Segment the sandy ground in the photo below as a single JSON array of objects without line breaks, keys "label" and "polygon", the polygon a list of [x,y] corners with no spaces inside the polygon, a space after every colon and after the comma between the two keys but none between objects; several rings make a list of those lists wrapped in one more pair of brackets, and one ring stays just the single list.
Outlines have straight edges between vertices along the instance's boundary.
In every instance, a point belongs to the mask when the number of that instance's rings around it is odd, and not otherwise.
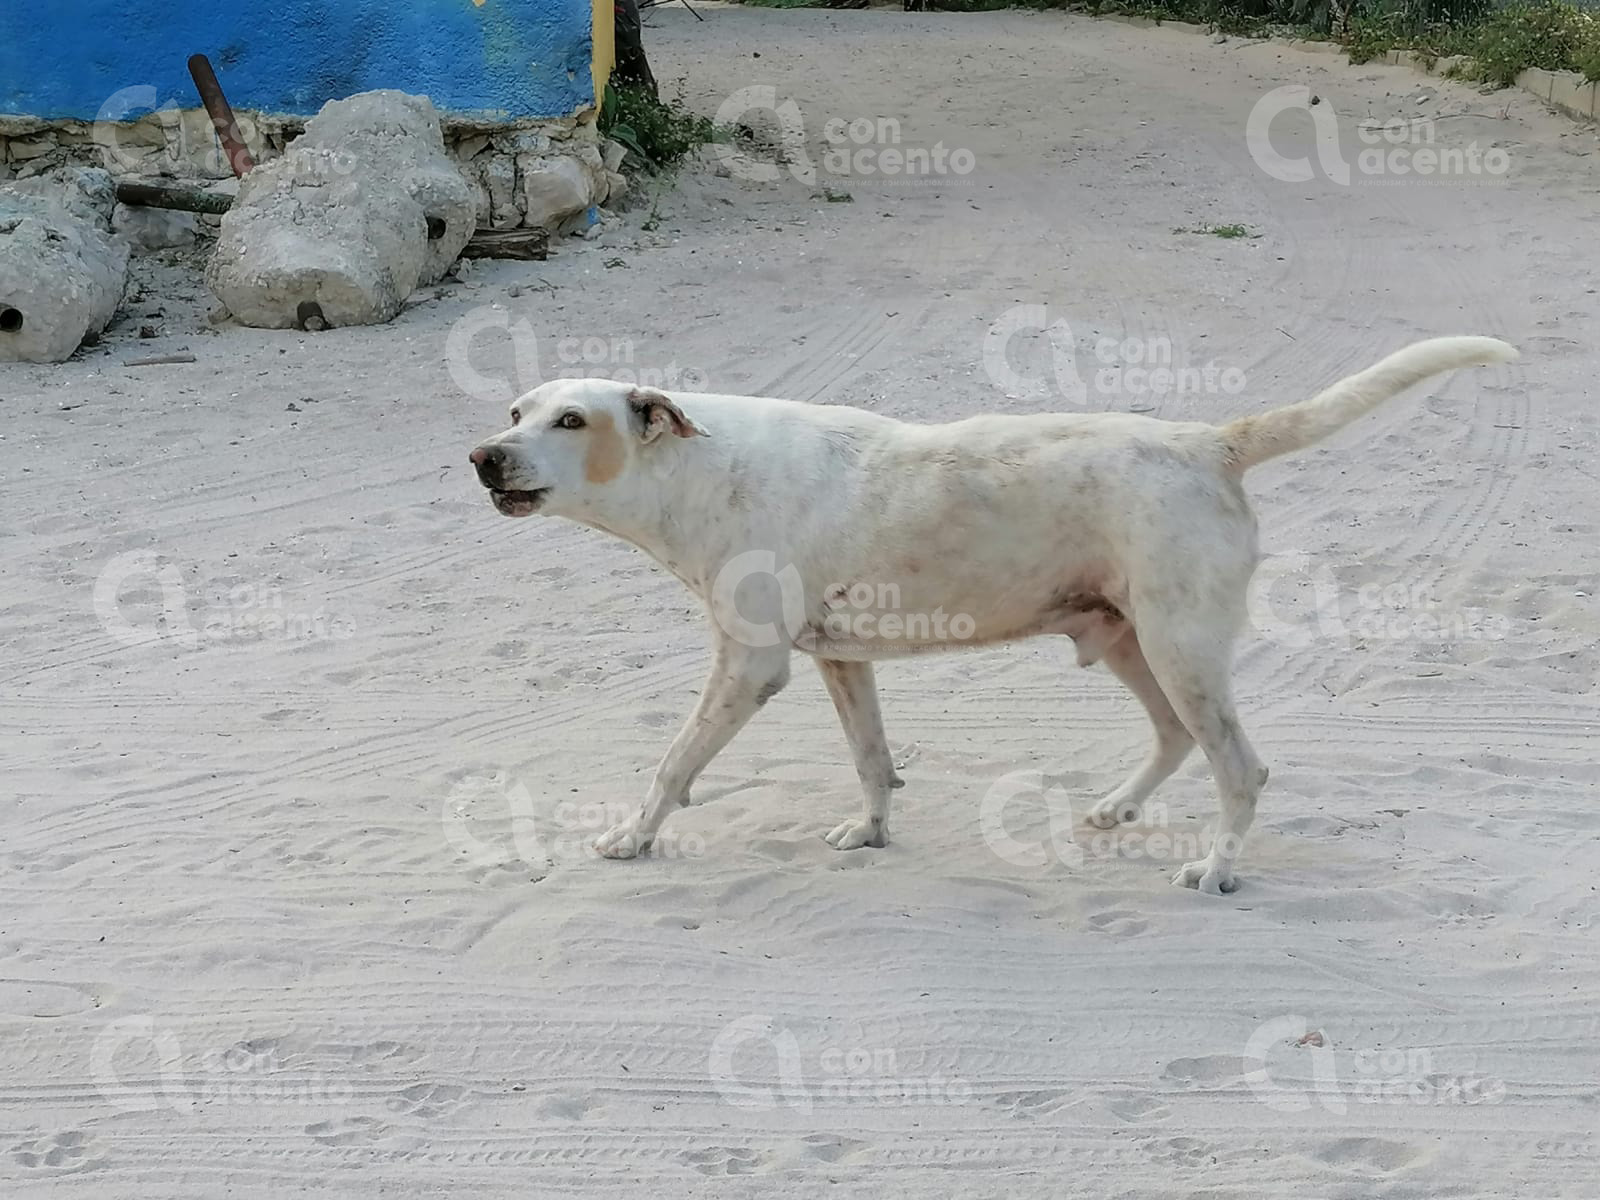
[{"label": "sandy ground", "polygon": [[[104,344],[62,368],[0,368],[1,725],[0,1188],[25,1197],[744,1195],[953,1196],[1593,1196],[1597,1162],[1596,619],[1596,140],[1518,93],[1494,94],[1284,47],[1025,12],[977,16],[665,9],[651,17],[652,58],[702,112],[752,84],[798,106],[814,161],[833,118],[896,119],[900,146],[969,151],[970,171],[912,179],[832,173],[763,186],[702,171],[544,264],[495,264],[428,295],[389,326],[308,336],[207,326],[208,298],[185,266],[141,267],[147,291]],[[717,760],[664,836],[672,855],[622,864],[589,858],[586,840],[637,799],[706,668],[696,603],[645,556],[576,526],[496,517],[464,467],[467,448],[502,425],[500,391],[566,370],[633,371],[933,420],[989,410],[1100,408],[1219,418],[1299,398],[1419,335],[1498,333],[1526,351],[1516,369],[1462,374],[1390,405],[1332,443],[1252,474],[1268,557],[1237,672],[1243,717],[1273,774],[1233,897],[1205,898],[1166,882],[1215,812],[1199,756],[1162,790],[1147,822],[1109,843],[1052,816],[1039,779],[1079,813],[1143,756],[1145,720],[1103,670],[1077,671],[1065,641],[906,662],[880,669],[888,727],[905,767],[890,849],[836,854],[818,836],[859,803],[844,740],[810,668]],[[1248,112],[1273,87],[1309,84],[1355,163],[1361,118],[1435,118],[1435,146],[1502,149],[1498,176],[1274,179],[1246,148]],[[1231,368],[1226,386],[1140,391],[1131,367],[1169,347],[1173,366]],[[1063,365],[1029,310],[997,361],[985,334],[1022,304],[1071,326]],[[1311,111],[1273,127],[1277,153],[1312,153]],[[198,364],[129,369],[124,358],[188,348]],[[1239,222],[1256,237],[1173,232]],[[491,329],[450,354],[451,329]]]}]

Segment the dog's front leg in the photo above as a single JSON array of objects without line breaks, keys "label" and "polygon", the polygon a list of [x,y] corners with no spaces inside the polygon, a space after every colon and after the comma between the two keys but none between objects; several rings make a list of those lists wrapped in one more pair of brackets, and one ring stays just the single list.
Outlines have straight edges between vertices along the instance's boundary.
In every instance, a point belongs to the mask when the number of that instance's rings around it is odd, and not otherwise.
[{"label": "dog's front leg", "polygon": [[818,659],[818,667],[835,706],[854,755],[858,775],[864,794],[864,816],[844,821],[826,835],[826,841],[838,850],[851,850],[862,846],[881,847],[887,846],[890,791],[903,785],[895,772],[883,728],[873,669],[870,663]]},{"label": "dog's front leg", "polygon": [[711,673],[695,709],[663,758],[639,812],[600,835],[594,846],[606,858],[630,858],[649,849],[665,817],[675,808],[689,804],[690,787],[699,774],[760,708],[788,682],[790,646],[749,647],[722,635],[717,641]]}]

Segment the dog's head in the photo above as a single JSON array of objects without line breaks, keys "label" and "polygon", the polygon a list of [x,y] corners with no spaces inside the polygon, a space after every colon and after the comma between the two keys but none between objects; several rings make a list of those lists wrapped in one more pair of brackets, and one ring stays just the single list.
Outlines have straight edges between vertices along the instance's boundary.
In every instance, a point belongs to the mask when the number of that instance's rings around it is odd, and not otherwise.
[{"label": "dog's head", "polygon": [[468,457],[498,511],[516,518],[540,512],[556,515],[576,515],[605,509],[604,498],[633,475],[641,457],[654,452],[659,438],[704,436],[706,431],[684,414],[676,402],[660,391],[599,379],[564,379],[544,384],[515,401],[510,411],[511,427],[477,446]]}]

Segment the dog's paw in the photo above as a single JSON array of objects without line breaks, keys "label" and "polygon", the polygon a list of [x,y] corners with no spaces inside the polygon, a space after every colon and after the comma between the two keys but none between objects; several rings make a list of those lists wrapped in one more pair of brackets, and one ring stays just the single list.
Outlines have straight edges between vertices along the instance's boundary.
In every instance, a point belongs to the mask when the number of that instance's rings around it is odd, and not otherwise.
[{"label": "dog's paw", "polygon": [[1087,817],[1090,824],[1099,829],[1110,829],[1121,823],[1128,823],[1138,820],[1141,812],[1141,804],[1124,801],[1118,802],[1114,796],[1103,799],[1090,810]]},{"label": "dog's paw", "polygon": [[652,838],[641,838],[637,817],[619,823],[600,835],[594,843],[594,848],[601,857],[615,859],[630,859],[649,850]]},{"label": "dog's paw", "polygon": [[886,824],[880,820],[873,820],[862,818],[852,818],[843,822],[825,836],[825,841],[836,850],[850,850],[866,846],[883,849],[888,843]]},{"label": "dog's paw", "polygon": [[1186,863],[1174,874],[1171,882],[1176,886],[1195,888],[1201,893],[1215,895],[1231,893],[1237,889],[1238,883],[1230,867],[1215,867],[1209,858]]}]

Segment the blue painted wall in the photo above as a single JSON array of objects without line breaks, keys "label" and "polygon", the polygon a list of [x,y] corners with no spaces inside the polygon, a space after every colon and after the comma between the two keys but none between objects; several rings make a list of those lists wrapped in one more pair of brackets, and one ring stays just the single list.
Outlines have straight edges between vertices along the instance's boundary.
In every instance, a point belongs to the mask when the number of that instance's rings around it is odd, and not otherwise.
[{"label": "blue painted wall", "polygon": [[53,118],[135,118],[158,106],[198,107],[199,101],[185,64],[191,53],[206,53],[234,108],[309,115],[328,100],[379,87],[429,95],[439,110],[495,118],[565,116],[593,102],[591,0],[0,0],[0,113]]}]

